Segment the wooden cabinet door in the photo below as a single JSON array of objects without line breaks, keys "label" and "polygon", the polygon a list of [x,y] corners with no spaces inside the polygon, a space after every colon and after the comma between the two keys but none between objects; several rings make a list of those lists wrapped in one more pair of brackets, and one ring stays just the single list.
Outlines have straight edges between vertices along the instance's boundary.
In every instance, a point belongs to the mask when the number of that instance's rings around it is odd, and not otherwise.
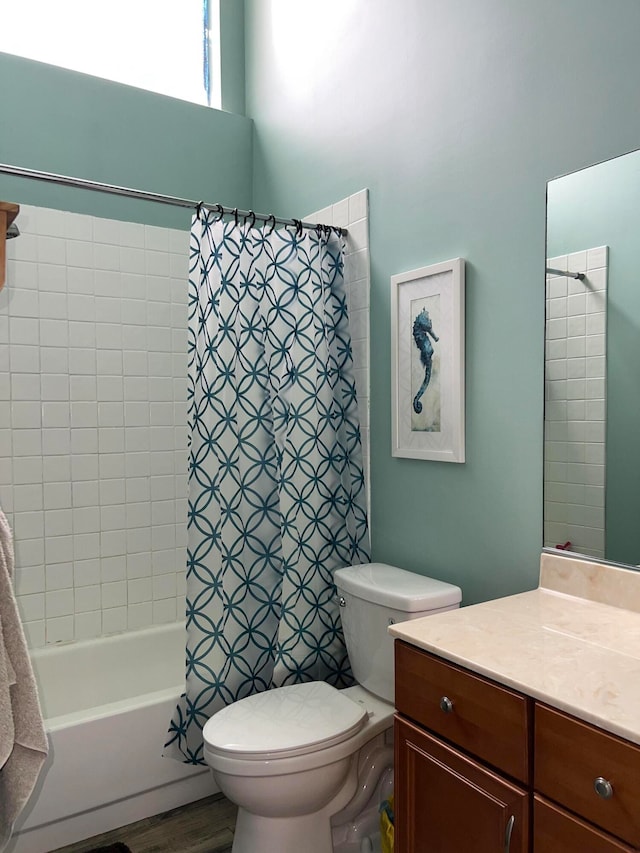
[{"label": "wooden cabinet door", "polygon": [[612,837],[540,797],[535,794],[534,801],[534,853],[633,853],[633,849]]},{"label": "wooden cabinet door", "polygon": [[396,756],[395,787],[395,847],[396,853],[493,853],[526,853],[529,849],[529,796],[525,791],[401,718],[396,716],[395,741]]}]

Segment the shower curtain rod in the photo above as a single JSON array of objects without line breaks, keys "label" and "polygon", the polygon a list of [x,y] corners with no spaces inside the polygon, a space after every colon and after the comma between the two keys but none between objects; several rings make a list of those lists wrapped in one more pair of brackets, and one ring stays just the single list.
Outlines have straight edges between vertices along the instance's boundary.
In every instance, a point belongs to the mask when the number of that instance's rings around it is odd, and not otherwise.
[{"label": "shower curtain rod", "polygon": [[[225,207],[219,204],[212,204],[151,192],[72,177],[5,164],[0,164],[0,173],[67,186],[143,200],[179,207],[198,209],[202,207],[216,211],[223,215],[231,215],[237,218],[247,218],[252,220],[252,224],[257,219],[275,224],[294,225],[299,229],[317,230],[320,224],[291,219],[278,218],[272,215],[258,214],[254,212]],[[345,229],[334,226],[320,225],[324,229],[330,228],[338,234],[345,235],[349,232]]]},{"label": "shower curtain rod", "polygon": [[546,273],[549,274],[570,277],[582,281],[587,277],[584,273],[559,270],[554,268],[546,267]]}]

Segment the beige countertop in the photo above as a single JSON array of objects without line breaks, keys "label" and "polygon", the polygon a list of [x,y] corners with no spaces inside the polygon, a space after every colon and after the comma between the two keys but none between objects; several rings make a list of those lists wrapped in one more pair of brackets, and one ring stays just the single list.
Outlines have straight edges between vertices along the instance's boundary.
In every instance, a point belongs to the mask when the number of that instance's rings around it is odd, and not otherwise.
[{"label": "beige countertop", "polygon": [[541,559],[540,586],[536,590],[394,625],[388,631],[396,637],[524,693],[640,745],[640,572],[544,552]]}]

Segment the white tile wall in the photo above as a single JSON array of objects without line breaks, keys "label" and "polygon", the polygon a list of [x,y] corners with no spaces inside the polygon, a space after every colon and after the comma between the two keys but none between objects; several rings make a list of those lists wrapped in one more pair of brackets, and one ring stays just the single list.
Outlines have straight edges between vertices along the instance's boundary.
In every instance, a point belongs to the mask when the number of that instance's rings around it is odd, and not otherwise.
[{"label": "white tile wall", "polygon": [[330,206],[306,216],[305,220],[346,228],[348,232],[346,266],[346,281],[350,324],[354,359],[355,375],[359,406],[368,504],[369,510],[371,505],[370,496],[370,338],[369,334],[370,300],[369,211],[368,190],[364,189]]},{"label": "white tile wall", "polygon": [[548,275],[546,304],[545,451],[544,544],[550,547],[570,541],[572,550],[596,557],[605,557],[605,506],[606,303],[608,260],[608,247],[599,247],[547,260],[547,266],[554,269],[586,273],[586,279],[582,281],[564,276]]},{"label": "white tile wall", "polygon": [[22,236],[7,243],[7,284],[0,294],[0,504],[13,526],[16,550],[16,591],[29,642],[35,646],[97,636],[183,618],[186,532],[186,317],[188,232],[23,206],[18,221]]}]

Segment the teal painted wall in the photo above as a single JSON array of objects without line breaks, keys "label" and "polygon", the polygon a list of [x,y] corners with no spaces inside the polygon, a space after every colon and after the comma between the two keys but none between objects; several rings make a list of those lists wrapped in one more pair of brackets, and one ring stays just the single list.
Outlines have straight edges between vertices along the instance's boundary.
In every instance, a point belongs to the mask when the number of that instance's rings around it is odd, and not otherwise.
[{"label": "teal painted wall", "polygon": [[[246,0],[247,112],[254,120],[254,206],[297,217],[365,187],[370,187],[372,276],[371,311],[372,368],[371,372],[372,528],[374,558],[460,583],[466,603],[535,587],[542,539],[542,464],[545,187],[548,179],[638,147],[640,140],[640,112],[637,108],[639,5],[635,0],[536,0],[327,0],[321,5],[290,0]],[[463,465],[396,459],[390,456],[390,372],[389,279],[392,274],[459,255],[467,259],[467,462]]]},{"label": "teal painted wall", "polygon": [[[0,137],[0,162],[182,197],[248,208],[251,201],[252,132],[250,119],[55,67],[0,53],[0,114],[2,122]],[[0,199],[159,225],[188,228],[190,211],[78,190],[74,190],[0,175]]]},{"label": "teal painted wall", "polygon": [[606,470],[606,554],[608,559],[631,564],[640,564],[640,535],[638,525],[640,514],[640,495],[637,490],[640,467],[640,299],[639,241],[640,227],[640,151],[551,182],[548,194],[548,243],[549,257],[602,245],[609,245],[609,270],[607,310],[607,431]]},{"label": "teal painted wall", "polygon": [[[298,0],[246,0],[246,111],[251,120],[0,54],[0,161],[160,192],[293,215],[316,209],[367,186],[371,191],[372,300],[372,524],[374,557],[462,584],[467,603],[535,586],[542,527],[542,376],[545,183],[550,178],[636,148],[640,142],[640,113],[637,109],[639,5],[633,0],[539,0],[534,4],[516,0],[326,0],[322,7]],[[467,464],[457,465],[394,459],[390,456],[389,275],[455,256],[467,258]],[[0,198],[176,227],[188,223],[187,212],[0,176]],[[236,58],[227,78],[231,102],[240,110],[242,65]],[[237,36],[240,9],[228,10]]]}]

